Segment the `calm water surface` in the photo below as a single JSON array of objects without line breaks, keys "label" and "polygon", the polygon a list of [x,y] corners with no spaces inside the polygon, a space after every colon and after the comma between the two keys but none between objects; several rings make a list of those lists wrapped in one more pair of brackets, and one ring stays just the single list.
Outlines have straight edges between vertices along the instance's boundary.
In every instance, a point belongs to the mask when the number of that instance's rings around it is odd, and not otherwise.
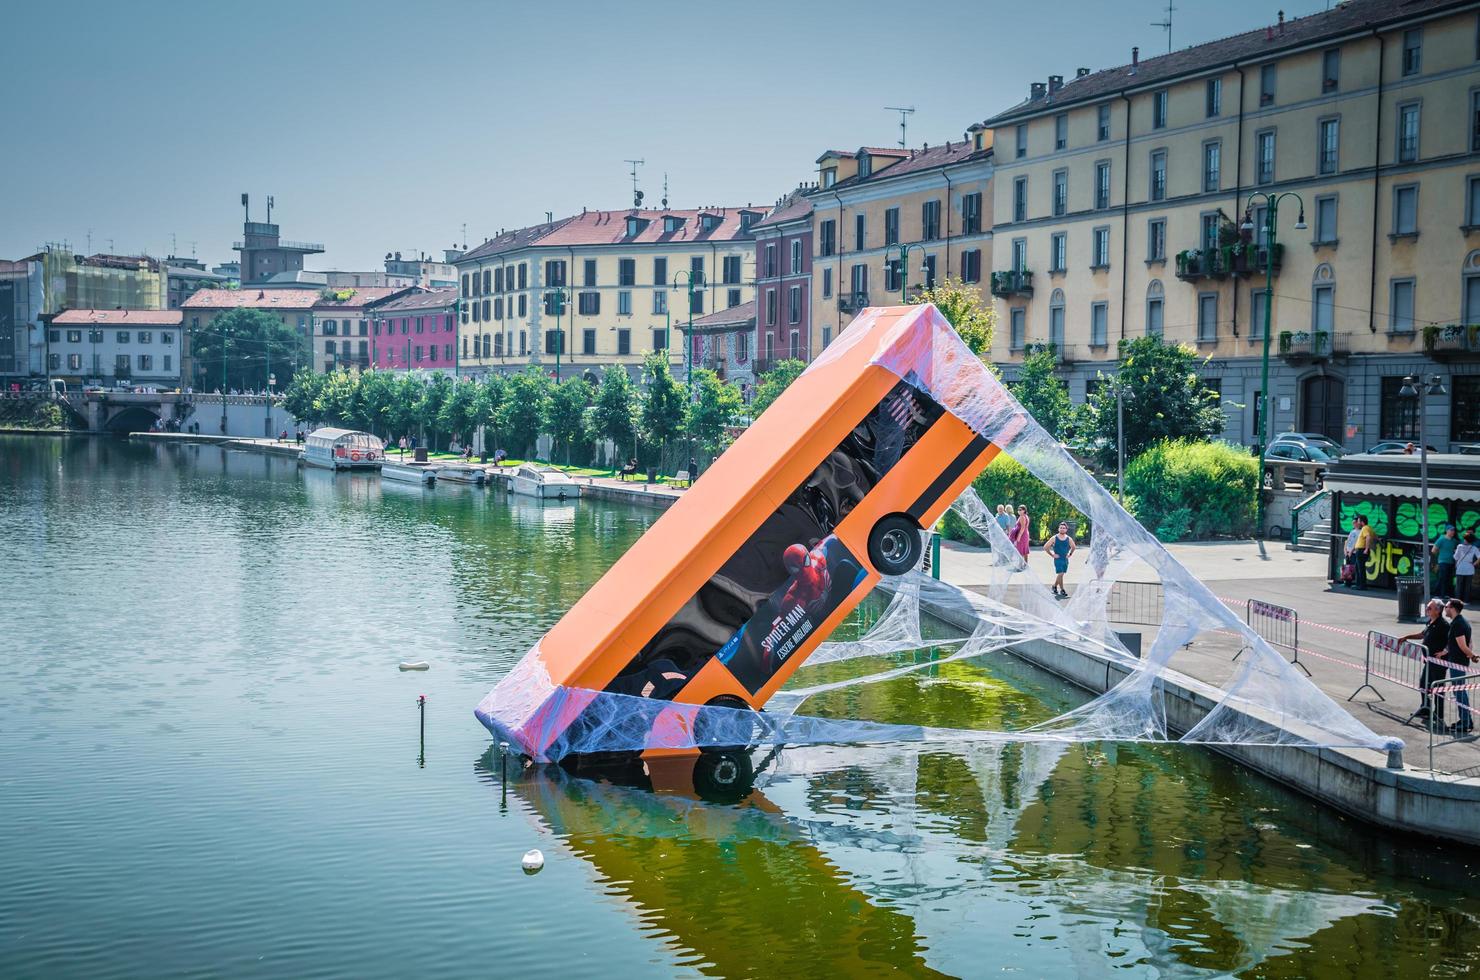
[{"label": "calm water surface", "polygon": [[[1078,746],[799,748],[761,759],[756,788],[737,804],[703,803],[664,778],[658,789],[555,772],[512,773],[506,786],[471,710],[488,688],[654,519],[652,513],[590,503],[545,508],[466,487],[419,488],[300,469],[287,461],[208,448],[150,447],[103,441],[0,437],[0,977],[319,976],[872,976],[897,971],[923,976],[1463,976],[1480,968],[1480,900],[1468,855],[1366,829],[1199,750],[1177,747]],[[1012,662],[946,665],[913,678],[833,692],[808,710],[856,718],[970,727],[1022,726],[1073,704],[1074,694]],[[548,855],[543,874],[524,876],[518,858],[532,846]],[[807,684],[871,665],[803,669]],[[402,659],[431,661],[427,674],[398,672]],[[416,698],[428,696],[423,758]]]}]

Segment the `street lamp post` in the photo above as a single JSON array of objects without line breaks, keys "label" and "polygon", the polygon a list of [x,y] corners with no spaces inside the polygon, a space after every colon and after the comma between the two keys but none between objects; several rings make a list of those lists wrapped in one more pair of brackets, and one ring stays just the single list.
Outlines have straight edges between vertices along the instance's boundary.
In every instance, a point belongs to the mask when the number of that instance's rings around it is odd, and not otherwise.
[{"label": "street lamp post", "polygon": [[1269,369],[1272,329],[1272,310],[1274,266],[1278,203],[1285,197],[1294,197],[1300,204],[1295,230],[1306,230],[1306,225],[1303,199],[1295,192],[1276,193],[1258,192],[1249,196],[1240,230],[1252,234],[1254,228],[1252,212],[1254,198],[1263,198],[1267,207],[1265,227],[1266,237],[1266,255],[1265,322],[1263,326],[1263,338],[1261,368],[1261,383],[1256,451],[1261,476],[1256,485],[1256,533],[1263,539],[1265,532],[1265,497],[1262,477],[1270,414]]},{"label": "street lamp post", "polygon": [[899,254],[900,295],[902,304],[907,303],[908,274],[907,269],[907,258],[910,250],[918,250],[924,253],[924,247],[919,243],[896,243],[886,248],[885,256],[886,270],[891,250],[897,249]]},{"label": "street lamp post", "polygon": [[1416,399],[1418,415],[1418,428],[1420,463],[1420,497],[1422,540],[1421,546],[1423,589],[1423,603],[1419,609],[1426,609],[1431,594],[1429,504],[1427,475],[1426,400],[1429,395],[1441,396],[1447,393],[1438,374],[1434,374],[1426,381],[1419,375],[1406,376],[1399,397]]},{"label": "street lamp post", "polygon": [[565,287],[558,287],[546,291],[543,295],[547,301],[553,296],[557,323],[556,362],[556,379],[557,385],[561,380],[561,358],[564,346],[564,335],[562,325],[563,312],[570,296],[570,290]]},{"label": "street lamp post", "polygon": [[[678,281],[681,276],[686,279],[686,289],[688,300],[688,325],[685,337],[685,352],[686,380],[688,391],[688,402],[691,407],[694,401],[693,334],[694,292],[696,285],[702,287],[704,283],[703,273],[691,269],[675,272],[673,288],[678,288]],[[694,435],[690,424],[689,429],[689,456],[694,459]]]}]

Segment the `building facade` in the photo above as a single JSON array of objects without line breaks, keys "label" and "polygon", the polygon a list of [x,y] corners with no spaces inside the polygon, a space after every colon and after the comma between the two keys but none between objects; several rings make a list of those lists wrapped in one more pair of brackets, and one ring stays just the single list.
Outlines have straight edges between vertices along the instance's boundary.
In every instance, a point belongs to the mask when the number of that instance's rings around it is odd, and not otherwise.
[{"label": "building facade", "polygon": [[44,374],[46,341],[41,318],[45,311],[41,262],[32,259],[0,260],[0,378],[9,384]]},{"label": "building facade", "polygon": [[949,277],[978,285],[992,266],[993,233],[992,218],[993,152],[988,132],[978,127],[965,140],[912,150],[865,147],[853,152],[829,150],[818,159],[818,188],[811,194],[813,239],[811,352],[814,357],[865,307],[886,305],[917,296],[919,289]]},{"label": "building facade", "polygon": [[258,285],[282,273],[291,273],[303,270],[305,256],[324,252],[322,244],[282,240],[277,223],[248,221],[243,224],[243,239],[234,243],[233,247],[239,254],[242,285]]},{"label": "building facade", "polygon": [[667,350],[676,371],[683,371],[683,347],[672,341],[693,317],[740,305],[754,297],[755,257],[750,228],[763,215],[760,209],[719,207],[693,210],[661,209],[586,212],[539,225],[502,233],[458,258],[460,298],[459,334],[467,339],[461,373],[472,375],[518,371],[531,364],[563,376],[588,372],[594,377],[608,365],[621,365],[638,377],[644,355],[651,350]]},{"label": "building facade", "polygon": [[812,331],[811,320],[813,249],[811,186],[797,189],[780,200],[777,205],[754,225],[756,282],[756,345],[753,351],[753,371],[761,375],[779,360],[793,358],[810,361],[812,354]]},{"label": "building facade", "polygon": [[750,401],[758,373],[758,364],[755,356],[757,332],[756,300],[749,300],[737,306],[716,311],[694,320],[691,329],[692,367],[713,370],[721,379],[738,386],[746,403]]},{"label": "building facade", "polygon": [[439,262],[424,253],[417,253],[416,257],[404,258],[401,252],[387,253],[385,257],[385,272],[390,275],[409,278],[412,284],[428,288],[443,288],[457,285],[458,275],[454,260],[461,254],[456,250],[449,250],[443,254],[445,261]]},{"label": "building facade", "polygon": [[[193,363],[191,356],[192,338],[200,333],[210,331],[216,317],[231,310],[244,307],[262,310],[279,318],[281,322],[295,329],[303,339],[306,349],[311,339],[313,308],[320,298],[318,291],[296,288],[275,289],[250,287],[238,289],[201,289],[182,302],[183,332],[181,356],[183,363],[182,376],[187,384],[210,390],[209,378],[201,376],[200,366]],[[316,369],[321,369],[322,355],[321,351],[315,362]]]},{"label": "building facade", "polygon": [[145,385],[174,388],[181,384],[182,312],[177,310],[72,309],[53,316],[47,328],[47,376],[74,385]]},{"label": "building facade", "polygon": [[401,292],[366,307],[371,329],[369,365],[375,369],[395,371],[424,370],[454,373],[458,372],[459,342],[457,323],[458,288],[452,286],[438,289],[415,288]]},{"label": "building facade", "polygon": [[[1439,373],[1451,394],[1429,400],[1428,441],[1437,445],[1480,440],[1480,343],[1466,325],[1480,323],[1480,5],[1439,0],[1352,0],[1331,10],[1154,58],[1103,71],[1034,83],[1027,101],[987,121],[996,147],[994,294],[1000,318],[992,357],[1009,375],[1031,344],[1053,344],[1076,402],[1116,362],[1118,341],[1150,334],[1197,347],[1207,382],[1221,392],[1232,441],[1256,444],[1266,330],[1271,348],[1271,429],[1321,432],[1358,449],[1388,438],[1417,438],[1416,412],[1399,393],[1406,373]],[[1271,197],[1277,200],[1273,242],[1266,228]],[[1265,298],[1272,261],[1272,301]]]},{"label": "building facade", "polygon": [[321,373],[344,369],[367,369],[372,365],[370,309],[377,303],[403,295],[409,289],[383,286],[327,289],[319,294],[310,311],[310,347],[313,353],[313,370]]}]

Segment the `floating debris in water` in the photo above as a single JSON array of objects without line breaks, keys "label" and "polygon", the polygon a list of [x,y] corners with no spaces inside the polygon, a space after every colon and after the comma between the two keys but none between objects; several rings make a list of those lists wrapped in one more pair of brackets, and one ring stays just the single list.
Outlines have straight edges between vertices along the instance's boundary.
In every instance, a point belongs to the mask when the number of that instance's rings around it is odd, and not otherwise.
[{"label": "floating debris in water", "polygon": [[531,875],[538,873],[544,866],[544,857],[541,851],[537,849],[531,849],[523,855],[521,864],[523,869],[526,874]]},{"label": "floating debris in water", "polygon": [[402,671],[424,671],[430,669],[430,664],[425,661],[420,661],[416,662],[401,662],[398,668]]}]

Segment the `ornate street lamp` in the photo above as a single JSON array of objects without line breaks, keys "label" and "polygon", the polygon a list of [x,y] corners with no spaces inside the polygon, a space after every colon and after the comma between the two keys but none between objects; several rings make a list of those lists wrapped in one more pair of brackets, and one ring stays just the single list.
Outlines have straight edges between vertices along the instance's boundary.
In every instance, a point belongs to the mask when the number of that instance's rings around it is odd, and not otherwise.
[{"label": "ornate street lamp", "polygon": [[1426,427],[1426,400],[1429,395],[1442,396],[1447,393],[1439,374],[1433,374],[1426,383],[1419,375],[1406,376],[1399,392],[1400,397],[1417,400],[1420,465],[1420,496],[1422,539],[1421,553],[1422,557],[1423,603],[1419,609],[1425,609],[1430,598],[1430,541]]}]

